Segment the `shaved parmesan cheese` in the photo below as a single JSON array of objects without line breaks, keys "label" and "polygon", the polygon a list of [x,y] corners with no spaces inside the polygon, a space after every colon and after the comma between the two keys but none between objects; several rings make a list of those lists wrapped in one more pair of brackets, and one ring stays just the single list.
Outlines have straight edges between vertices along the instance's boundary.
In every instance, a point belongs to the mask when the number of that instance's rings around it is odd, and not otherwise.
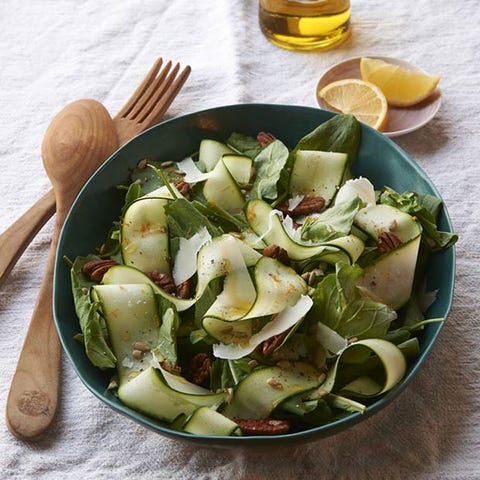
[{"label": "shaved parmesan cheese", "polygon": [[[171,193],[168,187],[164,185],[143,196],[145,197],[162,198],[167,198],[172,199],[174,198]],[[173,184],[169,184],[174,191],[178,197],[183,197]]]},{"label": "shaved parmesan cheese", "polygon": [[163,377],[168,386],[174,390],[183,393],[197,395],[206,395],[212,393],[207,389],[192,383],[188,381],[183,377],[175,375],[160,367]]},{"label": "shaved parmesan cheese", "polygon": [[305,196],[303,195],[295,195],[295,196],[289,199],[288,202],[288,210],[291,211],[295,209],[303,200]]},{"label": "shaved parmesan cheese", "polygon": [[316,326],[316,339],[325,349],[327,354],[327,358],[333,357],[337,355],[348,346],[348,340],[337,333],[337,332],[321,322],[318,322]]},{"label": "shaved parmesan cheese", "polygon": [[275,216],[277,216],[281,219],[283,219],[283,213],[279,210],[273,209],[269,212],[268,219],[268,227],[266,231],[259,237],[258,236],[259,241],[263,241],[264,237],[268,235],[272,230],[274,226],[274,224],[273,220]]},{"label": "shaved parmesan cheese", "polygon": [[[207,316],[234,319],[243,317],[251,308],[255,300],[257,295],[254,284],[251,279],[244,259],[239,249],[235,248],[235,245],[230,245],[230,248],[224,250],[224,258],[228,263],[228,272],[225,278],[224,288],[215,301],[204,315]],[[230,242],[224,242],[225,247],[228,247]]]},{"label": "shaved parmesan cheese", "polygon": [[206,228],[204,227],[188,239],[181,238],[179,244],[179,248],[176,256],[172,273],[172,276],[176,285],[180,284],[187,280],[194,275],[197,270],[197,254],[201,247],[206,243],[211,240],[211,236]]},{"label": "shaved parmesan cheese", "polygon": [[184,180],[189,183],[196,183],[201,182],[206,180],[212,176],[212,172],[205,173],[199,170],[192,158],[188,157],[177,164],[178,169],[186,174],[184,177]]},{"label": "shaved parmesan cheese", "polygon": [[279,334],[294,326],[297,322],[301,320],[310,309],[313,303],[311,298],[306,295],[302,295],[294,305],[286,308],[280,313],[270,322],[263,327],[259,332],[251,336],[248,342],[240,344],[217,344],[213,345],[213,353],[215,357],[227,359],[239,359],[251,353],[259,344],[275,335]]},{"label": "shaved parmesan cheese", "polygon": [[339,189],[335,199],[335,205],[344,202],[349,201],[358,196],[368,206],[375,205],[376,201],[374,187],[368,179],[363,177],[349,180]]},{"label": "shaved parmesan cheese", "polygon": [[286,234],[294,241],[300,244],[304,244],[304,243],[301,237],[301,228],[295,228],[293,223],[293,219],[288,215],[286,215],[282,222],[282,225],[284,229]]}]

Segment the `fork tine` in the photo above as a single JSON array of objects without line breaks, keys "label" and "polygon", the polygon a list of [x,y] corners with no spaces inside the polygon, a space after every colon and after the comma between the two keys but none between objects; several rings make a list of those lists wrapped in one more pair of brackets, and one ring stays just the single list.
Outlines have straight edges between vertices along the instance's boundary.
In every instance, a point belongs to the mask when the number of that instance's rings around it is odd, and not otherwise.
[{"label": "fork tine", "polygon": [[156,103],[162,99],[166,91],[169,87],[175,78],[181,65],[178,62],[173,69],[163,81],[157,83],[156,88],[148,102],[144,104],[141,112],[139,112],[139,116],[138,121],[142,122],[152,109]]},{"label": "fork tine", "polygon": [[160,56],[155,62],[140,85],[136,89],[126,103],[116,115],[118,117],[122,117],[126,115],[135,105],[139,98],[141,98],[145,91],[152,82],[156,77],[158,73],[163,62],[163,60]]},{"label": "fork tine", "polygon": [[126,115],[129,119],[138,121],[137,117],[143,110],[148,103],[151,98],[160,86],[161,88],[163,84],[168,75],[172,65],[172,61],[169,61],[152,81],[146,90],[142,94],[132,109]]},{"label": "fork tine", "polygon": [[[159,93],[153,97],[148,110],[146,110],[145,114],[141,121],[151,125],[157,122],[167,110],[186,81],[191,71],[191,67],[187,65],[173,82],[175,76],[173,75],[169,76],[169,81],[166,87],[161,94]],[[177,63],[176,73],[178,70],[180,65]],[[163,101],[159,101],[161,97]]]}]

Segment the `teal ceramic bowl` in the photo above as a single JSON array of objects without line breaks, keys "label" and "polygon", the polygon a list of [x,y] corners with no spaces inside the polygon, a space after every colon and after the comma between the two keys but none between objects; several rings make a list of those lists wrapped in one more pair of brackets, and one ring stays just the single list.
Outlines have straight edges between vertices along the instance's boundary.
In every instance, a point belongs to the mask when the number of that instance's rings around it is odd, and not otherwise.
[{"label": "teal ceramic bowl", "polygon": [[[81,380],[90,391],[114,410],[165,436],[206,446],[233,447],[277,447],[281,445],[305,443],[339,432],[369,417],[388,405],[410,382],[422,365],[434,344],[442,327],[441,323],[427,325],[420,338],[421,354],[409,368],[405,379],[386,395],[371,405],[364,415],[357,413],[333,423],[301,432],[270,437],[217,437],[195,436],[170,430],[166,425],[128,408],[111,392],[106,390],[111,375],[92,366],[84,353],[83,346],[73,338],[80,331],[72,300],[69,270],[62,259],[65,255],[71,258],[91,252],[103,242],[113,219],[117,219],[124,198],[115,186],[127,179],[129,170],[145,157],[157,161],[180,160],[197,150],[200,140],[207,137],[225,140],[232,131],[255,135],[260,131],[269,131],[291,148],[306,134],[335,114],[317,109],[297,106],[257,104],[243,104],[210,109],[166,121],[153,127],[128,143],[111,156],[90,179],[78,196],[67,218],[59,240],[54,281],[54,314],[56,326],[65,351]],[[361,145],[353,165],[353,174],[369,178],[377,189],[388,185],[398,191],[411,190],[441,197],[427,176],[411,157],[388,138],[367,126],[363,126]],[[427,313],[430,318],[447,316],[451,305],[454,286],[455,252],[451,249],[433,256],[428,267],[427,282],[428,289],[438,291],[437,298]],[[440,229],[447,231],[453,231],[445,206],[440,217]]]}]

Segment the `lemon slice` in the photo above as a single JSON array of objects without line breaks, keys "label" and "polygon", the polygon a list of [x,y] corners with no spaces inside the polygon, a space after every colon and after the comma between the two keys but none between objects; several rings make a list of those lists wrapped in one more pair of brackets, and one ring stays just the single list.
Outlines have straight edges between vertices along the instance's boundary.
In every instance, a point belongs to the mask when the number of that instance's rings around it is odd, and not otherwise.
[{"label": "lemon slice", "polygon": [[317,94],[326,104],[343,113],[354,115],[357,119],[378,130],[382,130],[385,126],[387,122],[388,112],[388,103],[383,93],[378,87],[371,83],[358,79],[343,79],[331,83],[322,88]]},{"label": "lemon slice", "polygon": [[440,76],[431,76],[422,72],[410,70],[378,59],[363,57],[360,61],[360,70],[362,79],[372,83],[379,87],[382,91],[387,99],[388,103],[393,106],[405,107],[415,105],[430,96],[436,88],[440,80]]}]

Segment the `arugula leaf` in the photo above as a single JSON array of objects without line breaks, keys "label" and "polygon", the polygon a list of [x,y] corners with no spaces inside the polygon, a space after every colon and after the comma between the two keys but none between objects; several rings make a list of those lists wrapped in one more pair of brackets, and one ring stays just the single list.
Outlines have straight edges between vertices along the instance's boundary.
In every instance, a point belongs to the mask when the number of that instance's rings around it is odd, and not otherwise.
[{"label": "arugula leaf", "polygon": [[321,213],[307,218],[301,229],[301,236],[302,240],[312,240],[318,242],[326,241],[343,236],[348,235],[351,230],[355,216],[362,206],[362,202],[358,196],[349,201],[344,202],[327,209]]},{"label": "arugula leaf", "polygon": [[233,387],[239,383],[252,372],[253,368],[249,364],[250,359],[247,357],[235,360],[216,359],[212,364],[210,372],[210,389],[215,391]]},{"label": "arugula leaf", "polygon": [[333,414],[332,410],[325,399],[321,398],[309,399],[308,397],[304,399],[305,393],[304,393],[291,397],[281,403],[274,411],[275,417],[286,418],[293,420],[298,420],[305,424],[316,425],[323,425],[333,420]]},{"label": "arugula leaf", "polygon": [[258,142],[256,138],[238,133],[232,133],[227,140],[227,145],[228,145],[242,154],[249,157],[253,159],[261,152],[262,148]]},{"label": "arugula leaf", "polygon": [[264,199],[275,200],[278,196],[277,184],[280,179],[281,173],[286,163],[290,153],[287,147],[280,140],[274,140],[265,147],[254,159],[254,165],[256,172],[255,179],[252,188],[248,194],[248,199]]},{"label": "arugula leaf", "polygon": [[357,119],[352,115],[342,114],[333,117],[319,126],[300,140],[294,150],[310,150],[331,151],[347,153],[350,163],[355,155],[361,140],[361,126]]},{"label": "arugula leaf", "polygon": [[194,345],[198,343],[203,343],[207,345],[212,345],[219,342],[214,338],[212,337],[202,328],[199,329],[191,331],[190,336],[189,334],[189,339],[192,345]]},{"label": "arugula leaf", "polygon": [[181,237],[188,239],[205,227],[212,237],[217,237],[224,232],[218,227],[213,225],[208,218],[204,215],[190,202],[184,198],[178,198],[168,204],[165,208],[167,216],[169,234],[170,248],[170,254],[171,258],[175,258],[178,251]]},{"label": "arugula leaf", "polygon": [[220,236],[223,233],[221,229],[212,224],[208,218],[204,215],[190,202],[184,198],[178,198],[168,204],[165,208],[168,218],[169,232],[171,236],[178,237],[189,238],[204,227],[205,227],[212,237]]},{"label": "arugula leaf", "polygon": [[245,218],[245,214],[232,214],[217,205],[199,203],[201,202],[195,200],[191,202],[197,210],[208,218],[213,220],[215,224],[220,226],[223,231],[243,231],[249,229],[249,225]]},{"label": "arugula leaf", "polygon": [[130,184],[125,195],[124,205],[122,207],[121,212],[122,218],[126,211],[131,204],[136,200],[145,194],[140,184],[136,182]]},{"label": "arugula leaf", "polygon": [[167,168],[163,168],[159,162],[153,162],[146,159],[147,163],[140,168],[138,166],[130,173],[131,181],[141,186],[144,194],[148,194],[164,185],[164,181],[157,171],[161,170],[165,175],[172,184],[181,179],[184,178],[177,173],[176,166],[175,164]]},{"label": "arugula leaf", "polygon": [[436,223],[436,219],[440,210],[441,202],[438,198],[428,194],[420,195],[414,192],[408,191],[401,194],[390,188],[386,187],[380,198],[380,203],[389,205],[409,214],[416,217],[422,226],[422,238],[433,251],[443,250],[455,244],[458,239],[458,235],[448,232],[439,231]]},{"label": "arugula leaf", "polygon": [[169,362],[170,366],[174,367],[178,364],[177,343],[177,334],[181,321],[175,306],[161,295],[155,294],[156,299],[160,316],[162,320],[159,332],[159,341],[156,350],[161,357]]},{"label": "arugula leaf", "polygon": [[196,326],[200,328],[204,316],[207,311],[214,302],[223,289],[224,277],[218,277],[210,281],[204,292],[200,298],[196,302],[194,308],[195,312],[194,317]]},{"label": "arugula leaf", "polygon": [[98,251],[101,258],[109,258],[117,261],[121,264],[121,255],[120,232],[120,226],[115,223],[109,231],[106,239],[103,245]]},{"label": "arugula leaf", "polygon": [[336,272],[328,275],[318,284],[312,296],[313,304],[308,317],[320,321],[344,337],[349,338],[383,338],[387,332],[391,322],[396,318],[396,313],[387,306],[362,295],[356,286],[358,280],[363,274],[363,270],[357,265],[337,265]]},{"label": "arugula leaf", "polygon": [[116,364],[116,359],[106,340],[107,335],[103,320],[99,313],[98,313],[100,306],[97,302],[92,302],[90,298],[89,291],[94,282],[90,281],[82,272],[82,268],[85,263],[92,260],[99,259],[99,257],[92,255],[85,257],[77,257],[71,269],[71,275],[72,289],[76,314],[78,316],[86,354],[92,364],[102,369],[114,368]]}]

